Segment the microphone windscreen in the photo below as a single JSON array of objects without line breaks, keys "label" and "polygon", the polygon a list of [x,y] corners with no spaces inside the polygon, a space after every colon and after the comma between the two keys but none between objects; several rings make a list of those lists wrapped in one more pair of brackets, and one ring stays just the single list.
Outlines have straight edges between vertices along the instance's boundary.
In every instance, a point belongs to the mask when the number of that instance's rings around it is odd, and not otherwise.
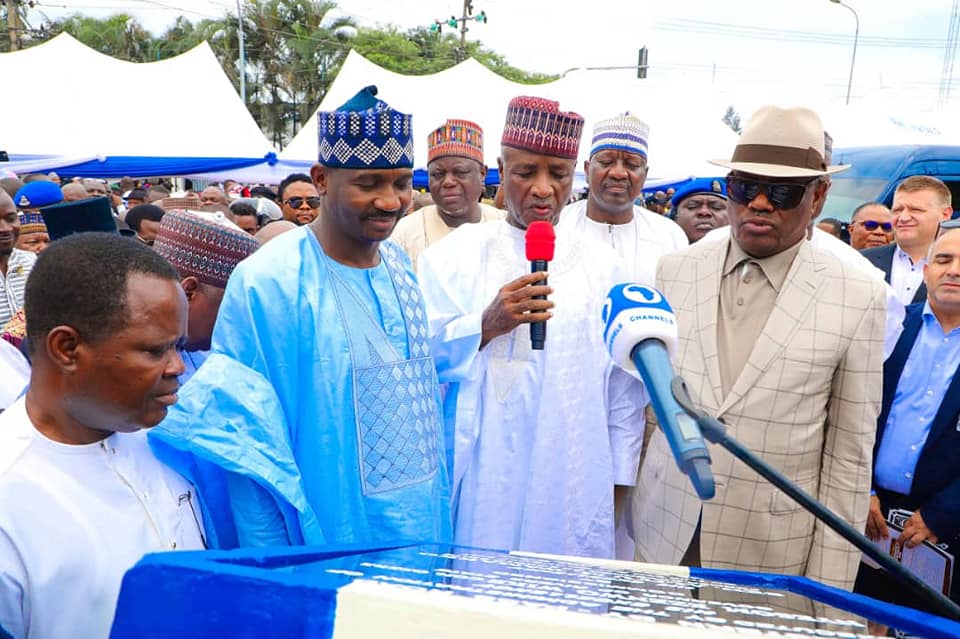
[{"label": "microphone windscreen", "polygon": [[555,232],[552,224],[545,221],[533,221],[526,230],[525,241],[526,257],[528,261],[540,260],[553,261],[555,244]]},{"label": "microphone windscreen", "polygon": [[655,339],[662,342],[672,357],[678,341],[678,329],[675,316],[669,304],[662,294],[655,289],[636,284],[618,284],[610,290],[602,311],[602,320],[604,324],[604,342],[615,364],[634,375],[640,377],[632,358],[632,350],[641,342],[650,339]]}]

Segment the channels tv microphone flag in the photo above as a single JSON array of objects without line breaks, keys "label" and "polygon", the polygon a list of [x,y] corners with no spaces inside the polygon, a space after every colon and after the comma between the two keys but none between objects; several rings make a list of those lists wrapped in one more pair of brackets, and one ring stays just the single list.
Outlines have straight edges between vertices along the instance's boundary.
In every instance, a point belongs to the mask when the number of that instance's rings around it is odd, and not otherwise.
[{"label": "channels tv microphone flag", "polygon": [[675,460],[680,469],[689,476],[695,490],[702,500],[714,498],[715,486],[710,464],[710,456],[697,423],[678,403],[673,394],[672,385],[676,375],[673,370],[670,358],[678,339],[676,319],[669,304],[657,290],[636,284],[621,284],[612,288],[603,307],[604,341],[612,358],[617,365],[643,380],[661,428],[669,444]]},{"label": "channels tv microphone flag", "polygon": [[[545,221],[534,221],[528,226],[525,236],[525,250],[527,259],[531,261],[531,273],[542,271],[547,271],[548,263],[554,258],[555,240],[555,232],[552,224]],[[531,349],[536,350],[541,350],[545,347],[546,331],[546,321],[530,323],[531,341]],[[539,284],[546,285],[548,280],[544,278]],[[546,296],[537,296],[533,299],[546,299]]]}]

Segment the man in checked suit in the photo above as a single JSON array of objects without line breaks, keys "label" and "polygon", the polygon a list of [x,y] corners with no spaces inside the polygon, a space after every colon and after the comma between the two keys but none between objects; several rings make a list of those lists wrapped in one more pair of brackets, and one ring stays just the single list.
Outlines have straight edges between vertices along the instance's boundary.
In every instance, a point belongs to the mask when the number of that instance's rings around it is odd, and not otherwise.
[{"label": "man in checked suit", "polygon": [[[747,123],[731,160],[714,162],[728,168],[730,237],[721,242],[701,242],[660,260],[656,283],[675,310],[681,337],[674,362],[700,407],[727,423],[729,433],[860,530],[864,528],[869,500],[871,455],[881,396],[881,362],[886,301],[882,283],[817,249],[806,240],[807,229],[829,188],[826,176],[849,167],[828,167],[824,160],[824,131],[818,116],[810,110],[763,107]],[[701,503],[687,478],[675,465],[666,439],[659,430],[651,440],[633,501],[638,561],[802,575],[849,590],[854,582],[860,553],[726,451],[711,446],[717,497]]]}]

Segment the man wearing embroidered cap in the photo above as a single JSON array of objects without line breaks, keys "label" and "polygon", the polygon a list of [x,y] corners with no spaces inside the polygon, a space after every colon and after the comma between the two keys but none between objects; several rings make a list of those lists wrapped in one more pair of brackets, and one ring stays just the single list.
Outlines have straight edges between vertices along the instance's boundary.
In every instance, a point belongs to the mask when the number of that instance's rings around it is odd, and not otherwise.
[{"label": "man wearing embroidered cap", "polygon": [[34,253],[35,254],[40,252],[49,244],[50,240],[47,227],[43,217],[39,212],[29,212],[25,211],[20,213],[20,232],[16,245],[17,249]]},{"label": "man wearing embroidered cap", "polygon": [[[635,480],[643,429],[644,391],[640,383],[612,366],[597,328],[599,310],[612,284],[628,279],[615,252],[602,244],[557,227],[554,259],[550,263],[550,286],[543,285],[544,272],[529,274],[530,263],[525,256],[525,232],[534,220],[555,224],[570,194],[583,121],[578,114],[561,112],[556,101],[520,96],[509,103],[498,162],[507,212],[506,221],[463,225],[421,254],[419,267],[441,381],[451,382],[445,397],[455,500],[455,540],[472,546],[601,557],[614,557],[613,497],[615,484],[631,485]],[[527,322],[546,321],[548,336],[543,350],[532,350]]]},{"label": "man wearing embroidered cap", "polygon": [[479,201],[484,187],[486,172],[483,151],[483,132],[479,125],[465,120],[450,119],[428,135],[428,162],[427,167],[430,193],[434,204],[419,209],[400,220],[391,238],[405,250],[416,268],[420,253],[433,243],[445,237],[461,224],[491,221],[503,219],[505,212]]},{"label": "man wearing embroidered cap", "polygon": [[681,229],[672,221],[634,204],[644,185],[648,170],[647,156],[649,127],[641,119],[628,113],[595,123],[589,159],[583,164],[589,188],[588,198],[568,205],[561,216],[561,224],[580,235],[586,235],[612,246],[622,258],[632,280],[645,285],[652,285],[658,259],[661,255],[675,251],[687,245],[687,241]]},{"label": "man wearing embroidered cap", "polygon": [[251,255],[260,246],[254,238],[229,221],[220,213],[173,210],[165,214],[152,247],[178,270],[188,306],[188,337],[180,349],[186,370],[180,377],[181,383],[185,383],[208,356],[214,324],[229,277],[239,262]]},{"label": "man wearing embroidered cap", "polygon": [[239,264],[228,281],[214,329],[210,355],[182,390],[180,402],[153,438],[159,452],[183,463],[182,450],[194,455],[183,471],[200,473],[215,544],[220,547],[309,543],[374,543],[404,540],[443,541],[450,537],[449,494],[436,367],[430,355],[424,307],[409,260],[395,244],[385,241],[409,205],[413,162],[412,119],[376,98],[376,87],[368,87],[334,112],[319,112],[319,163],[311,168],[311,177],[323,198],[321,214],[311,223],[281,235]]},{"label": "man wearing embroidered cap", "polygon": [[[755,113],[746,125],[731,159],[713,162],[727,168],[730,232],[725,241],[701,241],[660,261],[656,283],[673,307],[681,334],[674,362],[694,397],[706,412],[725,421],[730,434],[852,525],[862,530],[867,518],[872,448],[881,395],[881,357],[884,333],[885,291],[881,281],[808,243],[807,230],[828,190],[823,178],[847,167],[828,166],[824,158],[824,131],[819,117],[809,109],[767,106]],[[717,497],[702,503],[674,462],[666,438],[658,431],[651,439],[641,471],[634,508],[638,560],[801,575],[848,590],[853,584],[861,553],[724,450],[711,448]]]}]

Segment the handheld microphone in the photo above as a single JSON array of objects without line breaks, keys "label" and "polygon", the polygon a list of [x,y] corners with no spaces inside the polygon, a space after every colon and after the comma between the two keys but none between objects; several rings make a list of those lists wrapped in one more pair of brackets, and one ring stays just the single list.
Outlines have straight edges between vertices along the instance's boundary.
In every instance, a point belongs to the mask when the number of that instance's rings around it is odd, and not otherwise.
[{"label": "handheld microphone", "polygon": [[[555,244],[555,232],[552,224],[545,221],[533,221],[527,228],[525,238],[526,257],[531,263],[531,273],[547,270],[548,262],[553,259]],[[530,323],[531,345],[532,350],[544,350],[546,334],[546,321]],[[535,296],[534,299],[546,299],[546,296]],[[547,280],[546,278],[539,283],[546,286]]]},{"label": "handheld microphone", "polygon": [[710,464],[710,456],[696,420],[685,412],[673,395],[672,382],[675,377],[670,357],[678,339],[676,319],[669,304],[659,291],[637,284],[620,284],[611,289],[603,307],[604,339],[607,349],[615,363],[644,382],[660,426],[669,444],[675,460],[681,471],[688,475],[699,497],[704,500],[712,499],[716,491]]}]

